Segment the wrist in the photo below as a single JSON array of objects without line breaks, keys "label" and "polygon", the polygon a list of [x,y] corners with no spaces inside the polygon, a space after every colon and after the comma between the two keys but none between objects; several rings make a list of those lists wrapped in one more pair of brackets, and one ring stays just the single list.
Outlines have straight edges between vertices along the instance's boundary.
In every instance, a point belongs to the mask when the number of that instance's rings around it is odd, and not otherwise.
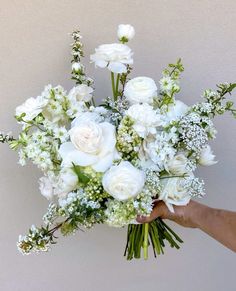
[{"label": "wrist", "polygon": [[201,229],[209,214],[210,207],[207,206],[199,203],[195,201],[191,201],[191,206],[188,210],[189,214],[189,221],[192,226],[192,227],[196,228]]}]

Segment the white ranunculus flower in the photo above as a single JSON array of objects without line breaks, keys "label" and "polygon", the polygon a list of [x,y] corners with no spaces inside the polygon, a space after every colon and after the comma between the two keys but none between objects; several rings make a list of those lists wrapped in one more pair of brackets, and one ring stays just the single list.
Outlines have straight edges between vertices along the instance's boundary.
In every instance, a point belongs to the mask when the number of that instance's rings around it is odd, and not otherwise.
[{"label": "white ranunculus flower", "polygon": [[210,146],[208,144],[206,147],[202,149],[200,153],[200,157],[198,161],[200,165],[205,166],[210,166],[217,163],[218,162],[214,160],[215,158],[215,156],[212,151]]},{"label": "white ranunculus flower", "polygon": [[135,197],[141,192],[145,183],[145,173],[140,170],[134,167],[130,162],[126,161],[122,161],[119,165],[113,166],[107,171],[103,177],[102,183],[105,190],[108,193],[117,200],[122,201]]},{"label": "white ranunculus flower", "polygon": [[127,45],[117,43],[113,43],[111,44],[104,44],[95,49],[95,53],[90,56],[91,61],[95,63],[95,67],[96,66],[103,68],[108,67],[109,70],[115,73],[126,73],[127,71],[127,66],[125,65],[132,64],[133,64],[132,54],[133,56],[133,54],[131,50]]},{"label": "white ranunculus flower", "polygon": [[124,94],[125,96],[131,104],[140,103],[152,103],[153,99],[157,94],[157,87],[153,79],[152,79],[148,77],[136,77],[127,82],[127,83],[124,90]]},{"label": "white ranunculus flower", "polygon": [[146,103],[142,103],[144,104],[135,104],[130,107],[127,111],[126,114],[132,118],[134,122],[133,129],[137,132],[140,137],[145,138],[149,133],[151,134],[155,134],[156,132],[156,128],[162,124],[161,120],[161,116],[156,112],[153,109],[153,107]]},{"label": "white ranunculus flower", "polygon": [[48,99],[41,96],[39,96],[35,98],[32,97],[28,99],[21,105],[16,108],[16,116],[18,117],[25,113],[25,116],[22,118],[26,121],[30,121],[32,120],[42,112],[44,108],[48,103],[49,100]]},{"label": "white ranunculus flower", "polygon": [[59,175],[57,185],[54,194],[60,196],[58,197],[62,197],[64,196],[70,192],[76,189],[76,187],[78,183],[78,177],[71,168],[63,168]]},{"label": "white ranunculus flower", "polygon": [[186,173],[187,171],[186,167],[187,167],[188,160],[186,156],[182,153],[178,153],[180,154],[175,155],[173,159],[167,161],[166,166],[165,164],[165,169],[169,172],[176,175],[182,175]]},{"label": "white ranunculus flower", "polygon": [[93,121],[88,121],[86,122],[79,122],[69,131],[71,142],[67,142],[61,145],[59,152],[63,160],[63,164],[65,167],[71,166],[72,163],[82,166],[91,166],[95,171],[100,172],[104,172],[112,165],[113,161],[118,158],[118,154],[115,147],[116,143],[115,126],[107,122],[97,123]]},{"label": "white ranunculus flower", "polygon": [[46,177],[41,177],[39,180],[39,188],[42,195],[49,200],[51,200],[52,199],[54,194],[53,187],[53,186],[50,180]]},{"label": "white ranunculus flower", "polygon": [[69,93],[68,96],[69,99],[77,99],[75,100],[80,101],[89,102],[91,100],[92,96],[92,92],[94,91],[92,87],[88,86],[85,84],[81,84],[74,87],[72,88]]},{"label": "white ranunculus flower", "polygon": [[163,200],[168,208],[171,212],[175,212],[174,211],[173,205],[187,205],[192,197],[188,194],[188,190],[184,188],[181,184],[181,182],[183,178],[167,178],[165,179],[161,179],[161,183],[163,186],[163,188],[158,198],[159,200]]},{"label": "white ranunculus flower", "polygon": [[135,33],[134,27],[128,24],[120,24],[118,27],[117,36],[118,34],[118,39],[122,41],[123,38],[126,41],[130,40],[134,37]]},{"label": "white ranunculus flower", "polygon": [[166,113],[164,117],[164,119],[167,124],[173,121],[179,120],[180,118],[186,114],[188,110],[188,106],[184,103],[182,101],[176,100],[174,104],[170,105],[167,112]]}]

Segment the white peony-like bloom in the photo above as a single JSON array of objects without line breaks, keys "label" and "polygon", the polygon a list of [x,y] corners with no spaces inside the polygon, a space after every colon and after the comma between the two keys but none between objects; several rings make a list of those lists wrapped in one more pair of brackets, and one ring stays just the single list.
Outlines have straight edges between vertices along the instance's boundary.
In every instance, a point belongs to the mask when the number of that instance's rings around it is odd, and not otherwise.
[{"label": "white peony-like bloom", "polygon": [[133,129],[137,132],[140,137],[144,138],[149,134],[154,134],[156,133],[156,129],[157,127],[162,125],[161,118],[161,116],[153,110],[153,107],[146,103],[142,103],[144,104],[135,104],[130,107],[127,111],[126,114],[132,118],[134,122]]},{"label": "white peony-like bloom", "polygon": [[134,27],[129,24],[121,24],[118,27],[118,29],[117,33],[118,39],[122,41],[123,38],[126,41],[130,40],[134,37],[135,33]]},{"label": "white peony-like bloom", "polygon": [[186,167],[187,167],[188,160],[186,156],[182,153],[175,155],[173,159],[167,161],[166,166],[165,164],[165,169],[169,172],[176,175],[182,175],[186,173],[187,171]]},{"label": "white peony-like bloom", "polygon": [[59,175],[58,180],[54,194],[60,196],[58,197],[63,197],[73,190],[75,190],[78,183],[78,177],[71,168],[63,168]]},{"label": "white peony-like bloom", "polygon": [[206,147],[202,149],[200,153],[200,157],[198,161],[200,165],[205,166],[209,166],[213,165],[217,163],[218,162],[214,160],[215,158],[215,156],[212,151],[210,146],[208,144]]},{"label": "white peony-like bloom", "polygon": [[167,124],[173,121],[179,120],[182,117],[187,113],[189,107],[184,103],[182,101],[176,100],[174,104],[172,104],[168,107],[168,111],[165,113],[164,120]]},{"label": "white peony-like bloom", "polygon": [[103,68],[108,67],[108,68],[111,72],[118,73],[126,73],[127,71],[127,65],[129,65],[133,64],[132,54],[133,56],[133,54],[131,50],[127,45],[117,43],[114,43],[110,44],[104,44],[95,49],[95,54],[90,55],[90,60],[96,64],[94,65]]},{"label": "white peony-like bloom", "polygon": [[107,171],[103,177],[102,183],[105,190],[109,194],[116,199],[120,201],[124,201],[130,198],[136,197],[142,190],[145,183],[145,173],[138,169],[133,166],[130,162],[126,161],[122,161],[119,165],[113,166]]},{"label": "white peony-like bloom", "polygon": [[24,112],[25,116],[22,118],[26,121],[30,121],[40,114],[48,103],[49,101],[48,99],[41,96],[39,96],[35,98],[32,97],[28,99],[21,105],[16,108],[16,117],[18,117],[22,115]]},{"label": "white peony-like bloom", "polygon": [[153,79],[152,79],[148,77],[136,77],[127,82],[127,83],[124,89],[124,94],[125,96],[131,104],[140,103],[152,103],[153,99],[157,94],[157,87]]},{"label": "white peony-like bloom", "polygon": [[69,91],[68,98],[71,100],[76,99],[74,100],[88,102],[91,100],[92,96],[92,92],[94,91],[92,87],[88,86],[85,84],[81,84],[74,87]]},{"label": "white peony-like bloom", "polygon": [[42,195],[49,200],[51,200],[52,199],[54,194],[53,187],[53,186],[49,178],[45,177],[41,177],[39,180],[39,188]]},{"label": "white peony-like bloom", "polygon": [[63,160],[63,165],[68,167],[73,163],[77,165],[84,166],[90,166],[97,172],[104,172],[112,165],[113,161],[118,158],[118,154],[115,147],[116,143],[115,126],[107,122],[99,123],[92,121],[85,122],[79,122],[69,131],[71,142],[68,142],[61,145],[59,152]]},{"label": "white peony-like bloom", "polygon": [[173,205],[187,205],[192,197],[188,194],[188,189],[186,189],[182,184],[181,186],[181,182],[183,178],[167,178],[165,179],[161,179],[161,183],[163,187],[163,188],[158,199],[164,201],[166,205],[171,212],[175,212],[174,211]]}]

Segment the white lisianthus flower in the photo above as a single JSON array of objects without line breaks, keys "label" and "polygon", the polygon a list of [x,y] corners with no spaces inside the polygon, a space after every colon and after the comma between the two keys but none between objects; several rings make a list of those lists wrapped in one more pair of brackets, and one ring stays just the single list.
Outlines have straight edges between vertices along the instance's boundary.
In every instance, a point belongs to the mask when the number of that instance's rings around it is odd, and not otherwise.
[{"label": "white lisianthus flower", "polygon": [[113,161],[118,158],[118,154],[115,147],[116,143],[115,126],[107,122],[99,123],[92,121],[85,122],[79,122],[69,131],[71,142],[68,142],[61,145],[59,152],[63,160],[63,166],[71,166],[73,162],[75,165],[85,166],[90,166],[97,172],[104,172],[112,165]]},{"label": "white lisianthus flower", "polygon": [[213,165],[217,163],[218,162],[214,160],[215,158],[215,156],[212,151],[210,146],[208,144],[206,147],[201,150],[199,159],[198,161],[200,165],[205,166],[209,166]]},{"label": "white lisianthus flower", "polygon": [[165,179],[161,179],[161,183],[163,187],[163,188],[158,199],[164,201],[166,205],[171,212],[175,212],[174,211],[173,205],[187,205],[192,197],[188,194],[188,189],[187,189],[182,185],[181,184],[181,180],[182,182],[183,178],[167,178]]},{"label": "white lisianthus flower", "polygon": [[42,195],[49,200],[51,200],[52,199],[54,194],[53,187],[53,186],[49,178],[45,177],[41,177],[39,180],[39,188]]},{"label": "white lisianthus flower", "polygon": [[78,178],[74,171],[72,169],[68,168],[63,168],[60,173],[58,179],[58,180],[55,191],[55,195],[59,195],[57,196],[62,197],[64,196],[70,192],[76,189],[76,187],[78,183]]},{"label": "white lisianthus flower", "polygon": [[126,42],[130,40],[134,37],[135,33],[134,27],[128,24],[120,24],[118,27],[117,35],[119,40],[122,41]]},{"label": "white lisianthus flower", "polygon": [[182,153],[175,155],[173,159],[167,161],[166,166],[165,164],[165,169],[169,172],[176,175],[182,175],[186,173],[187,171],[186,167],[187,167],[188,160],[186,156]]},{"label": "white lisianthus flower", "polygon": [[90,55],[91,62],[95,62],[95,66],[102,68],[108,67],[108,68],[111,72],[118,73],[126,73],[127,71],[127,65],[129,65],[133,64],[132,54],[133,56],[133,54],[131,50],[127,45],[117,43],[114,43],[110,44],[104,44],[95,49],[95,54]]},{"label": "white lisianthus flower", "polygon": [[125,96],[131,104],[140,103],[152,103],[153,99],[157,94],[157,87],[153,79],[152,79],[148,77],[136,77],[127,82],[127,83],[124,89],[124,94]]},{"label": "white lisianthus flower", "polygon": [[179,120],[182,117],[187,113],[189,107],[184,103],[182,101],[176,100],[174,104],[172,104],[168,107],[168,111],[165,113],[164,120],[167,124],[173,121]]},{"label": "white lisianthus flower", "polygon": [[41,96],[39,96],[35,98],[32,97],[28,99],[21,105],[16,108],[16,117],[18,117],[22,115],[24,112],[25,116],[22,118],[26,121],[30,121],[32,120],[42,112],[44,108],[48,103],[49,101],[48,99]]},{"label": "white lisianthus flower", "polygon": [[151,134],[155,134],[156,132],[156,128],[162,124],[161,120],[161,116],[153,110],[153,107],[146,103],[142,103],[144,104],[135,104],[130,107],[127,111],[126,114],[132,118],[134,122],[133,129],[137,132],[140,137],[145,138],[149,133]]},{"label": "white lisianthus flower", "polygon": [[74,87],[72,88],[69,93],[68,96],[69,99],[77,99],[75,100],[80,101],[89,102],[91,100],[92,96],[92,92],[94,91],[92,87],[88,86],[85,84],[81,84]]},{"label": "white lisianthus flower", "polygon": [[119,165],[113,166],[107,171],[103,177],[102,183],[105,190],[109,194],[116,199],[120,201],[124,201],[130,198],[136,197],[142,190],[145,183],[145,173],[138,169],[133,166],[130,162],[126,161],[122,161]]}]

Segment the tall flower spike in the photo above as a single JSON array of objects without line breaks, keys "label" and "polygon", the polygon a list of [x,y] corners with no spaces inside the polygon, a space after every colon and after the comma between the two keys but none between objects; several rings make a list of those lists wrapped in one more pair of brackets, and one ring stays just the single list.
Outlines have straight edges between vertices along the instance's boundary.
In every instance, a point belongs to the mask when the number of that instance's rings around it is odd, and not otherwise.
[{"label": "tall flower spike", "polygon": [[71,75],[72,80],[75,80],[76,84],[85,84],[89,86],[91,86],[94,82],[91,78],[87,77],[85,73],[85,68],[83,64],[81,62],[81,58],[84,57],[83,49],[83,45],[81,41],[82,37],[79,30],[76,30],[71,33],[72,40],[73,38],[73,42],[71,45],[71,49],[72,59],[71,64],[72,62],[72,68]]}]

